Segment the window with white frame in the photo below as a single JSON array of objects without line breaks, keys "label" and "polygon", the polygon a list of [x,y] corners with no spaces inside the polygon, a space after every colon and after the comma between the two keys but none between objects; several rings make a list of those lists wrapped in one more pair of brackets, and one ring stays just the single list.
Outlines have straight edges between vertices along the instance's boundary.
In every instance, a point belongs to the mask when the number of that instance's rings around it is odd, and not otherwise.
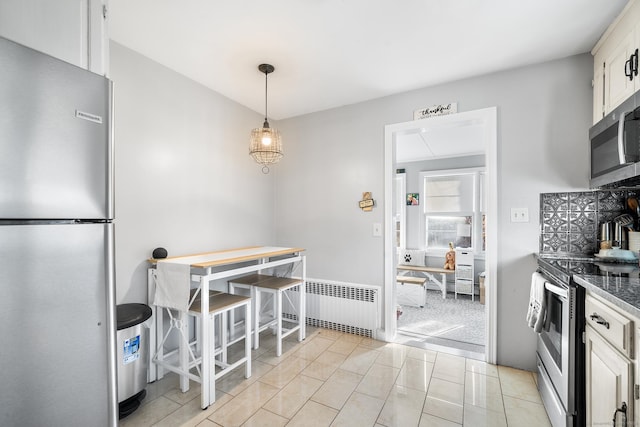
[{"label": "window with white frame", "polygon": [[462,169],[439,171],[426,171],[420,173],[422,185],[424,240],[424,245],[427,251],[433,253],[440,253],[448,251],[451,242],[455,247],[473,248],[475,253],[481,253],[485,252],[484,219],[484,168],[467,168]]}]

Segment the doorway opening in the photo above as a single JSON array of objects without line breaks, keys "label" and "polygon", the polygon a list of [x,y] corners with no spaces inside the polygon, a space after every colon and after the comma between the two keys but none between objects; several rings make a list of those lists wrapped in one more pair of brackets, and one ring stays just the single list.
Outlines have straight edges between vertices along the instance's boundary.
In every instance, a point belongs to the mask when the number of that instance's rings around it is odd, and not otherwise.
[{"label": "doorway opening", "polygon": [[[385,242],[384,331],[386,340],[430,347],[442,347],[452,353],[461,354],[495,363],[496,353],[496,301],[495,284],[491,279],[496,277],[497,151],[497,113],[495,107],[385,126]],[[449,242],[459,261],[453,270],[443,270]],[[415,283],[397,280],[406,274],[426,280]]]}]

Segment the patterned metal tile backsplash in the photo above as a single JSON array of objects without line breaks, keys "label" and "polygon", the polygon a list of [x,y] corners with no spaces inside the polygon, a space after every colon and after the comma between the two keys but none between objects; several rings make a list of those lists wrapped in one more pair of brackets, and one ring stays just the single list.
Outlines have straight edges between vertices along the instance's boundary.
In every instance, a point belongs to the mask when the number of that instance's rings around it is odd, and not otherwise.
[{"label": "patterned metal tile backsplash", "polygon": [[540,195],[541,228],[540,239],[540,254],[592,255],[597,252],[600,244],[599,237],[599,224],[606,221],[611,221],[616,217],[626,211],[626,199],[639,193],[639,189],[622,189],[616,190],[581,192],[553,193],[544,193]]}]

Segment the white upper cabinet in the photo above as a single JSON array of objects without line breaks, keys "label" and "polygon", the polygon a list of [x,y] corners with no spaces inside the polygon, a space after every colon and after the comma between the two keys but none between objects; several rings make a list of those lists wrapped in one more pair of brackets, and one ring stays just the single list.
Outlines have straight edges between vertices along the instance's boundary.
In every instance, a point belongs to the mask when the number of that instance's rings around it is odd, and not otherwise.
[{"label": "white upper cabinet", "polygon": [[1,0],[0,5],[0,36],[48,54],[101,75],[106,75],[108,70],[108,40],[106,14],[107,0]]},{"label": "white upper cabinet", "polygon": [[636,66],[638,59],[637,51],[640,47],[640,0],[634,0],[629,3],[613,23],[609,27],[592,51],[594,59],[593,123],[597,122],[605,115],[619,105],[640,88],[640,77]]},{"label": "white upper cabinet", "polygon": [[620,104],[635,92],[634,88],[636,79],[632,80],[625,75],[625,64],[627,66],[635,49],[635,38],[632,31],[620,43],[604,60],[605,67],[603,72],[609,77],[605,79],[604,106],[606,112],[610,111]]}]

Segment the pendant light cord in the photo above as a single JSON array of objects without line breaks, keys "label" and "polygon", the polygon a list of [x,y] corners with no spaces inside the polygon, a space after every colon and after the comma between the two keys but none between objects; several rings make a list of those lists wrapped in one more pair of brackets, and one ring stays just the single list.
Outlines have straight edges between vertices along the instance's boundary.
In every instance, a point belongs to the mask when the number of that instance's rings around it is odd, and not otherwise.
[{"label": "pendant light cord", "polygon": [[268,96],[268,81],[267,83],[268,78],[268,74],[269,73],[265,72],[265,122],[268,123],[268,115],[267,111],[268,102],[267,104]]}]

